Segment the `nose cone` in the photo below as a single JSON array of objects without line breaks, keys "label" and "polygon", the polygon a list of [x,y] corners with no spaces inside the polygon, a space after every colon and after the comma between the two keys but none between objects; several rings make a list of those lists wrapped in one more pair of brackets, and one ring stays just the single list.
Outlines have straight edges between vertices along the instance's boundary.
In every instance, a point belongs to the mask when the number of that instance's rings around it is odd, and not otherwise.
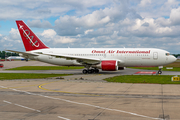
[{"label": "nose cone", "polygon": [[169,60],[167,60],[171,63],[175,62],[177,59],[177,58],[172,55],[170,57],[169,55]]}]

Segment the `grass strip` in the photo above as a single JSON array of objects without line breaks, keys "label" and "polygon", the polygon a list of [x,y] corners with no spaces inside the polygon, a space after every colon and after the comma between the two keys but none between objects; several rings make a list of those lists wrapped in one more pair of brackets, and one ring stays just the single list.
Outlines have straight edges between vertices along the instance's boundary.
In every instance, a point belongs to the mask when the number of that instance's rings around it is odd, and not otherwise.
[{"label": "grass strip", "polygon": [[0,80],[5,80],[20,79],[42,79],[52,77],[66,76],[71,74],[43,74],[29,73],[0,73]]},{"label": "grass strip", "polygon": [[180,67],[180,62],[175,62],[173,63],[172,63],[168,65],[164,66],[167,67]]},{"label": "grass strip", "polygon": [[[127,68],[138,69],[151,70],[157,70],[158,72],[159,68],[157,67],[129,67]],[[164,67],[163,66],[162,71],[180,71],[180,67],[173,67],[173,69],[166,69],[170,67]]]},{"label": "grass strip", "polygon": [[171,81],[171,78],[174,76],[172,75],[120,75],[122,76],[117,76],[109,78],[103,79],[109,82],[113,82],[126,83],[142,83],[157,84],[180,84],[180,82],[176,81],[176,82]]},{"label": "grass strip", "polygon": [[[164,66],[162,70],[165,71],[180,71],[180,62],[178,59],[177,61],[168,65]],[[159,68],[157,67],[127,67],[130,68],[135,69],[139,69],[152,70],[159,70]],[[171,67],[174,69],[168,69],[166,68],[171,68]]]},{"label": "grass strip", "polygon": [[24,66],[15,68],[7,69],[5,70],[62,70],[77,69],[82,69],[85,67],[81,67],[77,66],[79,67],[75,66],[69,66],[71,67],[65,66]]}]

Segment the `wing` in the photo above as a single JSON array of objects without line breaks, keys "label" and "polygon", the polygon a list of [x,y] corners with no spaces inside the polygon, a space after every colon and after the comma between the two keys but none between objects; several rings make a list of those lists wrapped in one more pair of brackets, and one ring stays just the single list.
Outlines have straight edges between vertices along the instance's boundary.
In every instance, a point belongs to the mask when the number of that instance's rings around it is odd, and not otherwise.
[{"label": "wing", "polygon": [[[22,57],[29,58],[29,56],[34,56],[45,55],[52,56],[58,58],[63,58],[67,60],[75,60],[79,63],[83,65],[95,65],[100,64],[102,60],[98,58],[83,57],[79,56],[66,55],[62,54],[45,53],[39,52],[34,53],[32,52],[23,52],[11,50],[5,50],[8,51],[22,54],[24,56]],[[117,60],[118,61],[118,65],[124,64],[124,61],[120,60]],[[113,59],[115,60],[117,59]]]},{"label": "wing", "polygon": [[26,57],[30,56],[28,55],[35,56],[40,56],[38,54],[34,53],[27,52],[23,52],[11,50],[4,50],[7,51],[17,53],[19,53]]},{"label": "wing", "polygon": [[43,55],[47,55],[52,56],[58,58],[65,58],[67,60],[75,60],[80,63],[82,64],[95,65],[100,63],[101,61],[101,59],[95,58],[84,57],[78,56],[66,55],[62,54],[58,54],[46,53],[42,53]]}]

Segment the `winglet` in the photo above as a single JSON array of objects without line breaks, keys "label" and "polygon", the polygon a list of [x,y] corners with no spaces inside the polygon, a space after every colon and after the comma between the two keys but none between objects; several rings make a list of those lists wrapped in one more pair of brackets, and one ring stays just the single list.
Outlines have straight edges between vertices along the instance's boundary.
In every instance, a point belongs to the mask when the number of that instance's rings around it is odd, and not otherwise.
[{"label": "winglet", "polygon": [[30,51],[35,50],[48,48],[33,32],[31,30],[22,20],[17,20],[16,23],[20,34],[23,42],[24,44],[24,48],[25,46],[26,51]]}]

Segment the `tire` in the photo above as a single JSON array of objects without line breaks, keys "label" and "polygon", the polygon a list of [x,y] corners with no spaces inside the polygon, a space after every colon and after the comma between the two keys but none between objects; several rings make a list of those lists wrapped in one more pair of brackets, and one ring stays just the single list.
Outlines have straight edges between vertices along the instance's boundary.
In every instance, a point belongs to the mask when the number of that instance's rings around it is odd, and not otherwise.
[{"label": "tire", "polygon": [[87,74],[88,71],[85,69],[81,72],[84,74]]},{"label": "tire", "polygon": [[90,74],[92,73],[92,70],[91,69],[87,70],[89,75]]},{"label": "tire", "polygon": [[91,73],[95,73],[95,69],[91,69]]},{"label": "tire", "polygon": [[162,71],[158,71],[158,74],[162,74]]},{"label": "tire", "polygon": [[99,69],[95,69],[95,73],[99,73]]}]

